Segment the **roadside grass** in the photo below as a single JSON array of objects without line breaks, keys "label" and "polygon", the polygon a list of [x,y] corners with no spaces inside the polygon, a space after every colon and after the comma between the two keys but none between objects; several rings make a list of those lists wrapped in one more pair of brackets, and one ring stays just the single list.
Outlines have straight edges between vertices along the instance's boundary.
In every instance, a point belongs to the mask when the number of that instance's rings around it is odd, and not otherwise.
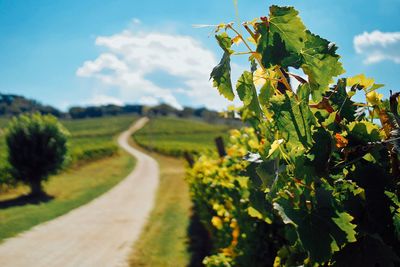
[{"label": "roadside grass", "polygon": [[[146,226],[134,247],[134,251],[131,255],[130,265],[134,267],[164,267],[187,266],[197,266],[204,256],[198,257],[204,247],[196,248],[199,244],[199,240],[195,240],[198,233],[198,224],[192,213],[192,204],[189,193],[189,189],[185,179],[185,164],[182,159],[158,154],[162,153],[167,155],[180,156],[186,151],[198,153],[204,153],[210,150],[215,150],[214,138],[218,136],[228,137],[229,126],[215,125],[192,120],[160,117],[152,119],[143,128],[133,135],[131,142],[133,146],[140,146],[154,152],[145,152],[159,161],[160,171],[160,183],[154,208],[150,216]],[[134,145],[134,139],[138,145]]]},{"label": "roadside grass", "polygon": [[42,201],[38,200],[39,203],[27,203],[19,200],[15,198],[29,192],[28,187],[22,186],[0,196],[0,240],[13,236],[38,224],[55,218],[73,209],[82,205],[99,196],[111,188],[127,176],[134,166],[135,161],[131,156],[126,153],[121,151],[117,156],[107,158],[92,162],[78,168],[69,170],[53,177],[43,185],[46,192],[50,198]]},{"label": "roadside grass", "polygon": [[163,117],[151,119],[150,122],[145,127],[137,132],[134,136],[135,141],[141,146],[149,150],[155,151],[165,155],[178,156],[182,156],[185,151],[192,153],[204,153],[211,150],[215,150],[214,138],[221,136],[227,141],[229,137],[228,132],[230,126],[222,125],[218,125],[210,124],[205,122],[186,119]]},{"label": "roadside grass", "polygon": [[160,168],[160,182],[155,204],[155,206],[141,235],[138,241],[135,245],[135,250],[130,259],[130,265],[135,267],[139,266],[158,267],[164,267],[187,266],[191,256],[187,248],[188,241],[187,232],[188,225],[189,227],[191,203],[189,195],[188,186],[184,180],[185,171],[183,161],[180,159],[164,156],[156,153],[146,152],[158,161]]}]

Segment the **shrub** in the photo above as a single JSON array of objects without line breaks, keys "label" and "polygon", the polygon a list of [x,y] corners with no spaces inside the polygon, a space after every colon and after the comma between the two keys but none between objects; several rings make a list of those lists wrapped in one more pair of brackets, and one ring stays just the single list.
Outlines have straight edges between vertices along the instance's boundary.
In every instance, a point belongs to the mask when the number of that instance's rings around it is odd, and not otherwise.
[{"label": "shrub", "polygon": [[47,180],[50,175],[56,173],[61,167],[65,159],[67,150],[67,132],[54,116],[48,115],[42,115],[35,113],[36,114],[24,115],[13,118],[8,127],[6,135],[6,141],[8,149],[8,159],[12,169],[12,175],[17,181],[21,181],[27,184],[31,187],[31,194],[36,195],[43,194],[42,181]]}]

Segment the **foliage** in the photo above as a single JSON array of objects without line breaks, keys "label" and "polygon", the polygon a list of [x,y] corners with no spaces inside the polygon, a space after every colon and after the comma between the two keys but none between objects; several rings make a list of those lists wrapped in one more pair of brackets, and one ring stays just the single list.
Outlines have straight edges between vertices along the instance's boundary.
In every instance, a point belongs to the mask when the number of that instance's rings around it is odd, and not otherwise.
[{"label": "foliage", "polygon": [[25,182],[30,186],[33,194],[38,194],[42,193],[42,189],[41,182],[59,170],[64,162],[67,151],[67,132],[62,125],[58,122],[56,118],[50,115],[42,115],[37,113],[30,115],[22,115],[12,120],[7,128],[6,139],[8,150],[8,158],[9,162],[12,167],[12,172],[15,179]]},{"label": "foliage", "polygon": [[[383,86],[362,75],[338,79],[335,84],[333,79],[344,72],[334,44],[307,30],[294,8],[271,6],[269,15],[243,24],[250,36],[246,38],[232,24],[219,24],[216,30],[218,43],[223,49],[223,59],[211,74],[214,84],[225,98],[232,99],[233,90],[229,70],[230,56],[249,54],[250,69],[241,75],[236,85],[236,92],[243,104],[239,114],[252,128],[233,133],[227,156],[221,159],[215,156],[201,156],[187,174],[194,202],[200,207],[200,215],[213,237],[215,253],[203,262],[209,266],[400,266],[399,217],[399,139],[398,94],[392,95],[390,101],[383,101],[381,96],[376,90]],[[243,42],[248,51],[233,51],[232,43]],[[357,103],[352,99],[357,94],[365,93],[366,103]],[[294,68],[305,74],[306,78],[290,72]],[[295,79],[301,84],[295,89],[289,79]]]}]

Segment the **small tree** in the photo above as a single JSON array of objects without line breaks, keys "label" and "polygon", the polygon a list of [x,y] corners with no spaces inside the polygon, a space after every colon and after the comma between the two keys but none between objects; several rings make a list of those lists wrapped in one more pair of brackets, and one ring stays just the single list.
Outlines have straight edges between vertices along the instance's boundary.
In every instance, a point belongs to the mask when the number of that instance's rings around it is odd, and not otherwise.
[{"label": "small tree", "polygon": [[67,150],[67,138],[68,132],[57,120],[54,116],[36,113],[29,115],[22,115],[11,120],[6,135],[6,140],[8,148],[8,159],[11,166],[13,175],[16,180],[24,182],[30,186],[32,195],[38,195],[43,194],[42,181],[47,180],[50,174],[56,173],[61,167],[65,159]]}]

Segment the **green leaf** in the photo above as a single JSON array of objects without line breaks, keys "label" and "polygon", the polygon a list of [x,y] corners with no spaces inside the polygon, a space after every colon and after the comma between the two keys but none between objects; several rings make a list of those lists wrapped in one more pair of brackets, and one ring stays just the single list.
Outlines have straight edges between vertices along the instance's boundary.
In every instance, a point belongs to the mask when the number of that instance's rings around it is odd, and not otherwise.
[{"label": "green leaf", "polygon": [[231,50],[232,40],[228,35],[226,32],[224,32],[220,34],[215,36],[219,45],[226,53],[231,54],[235,51]]},{"label": "green leaf", "polygon": [[332,244],[334,241],[331,235],[326,234],[329,233],[329,229],[326,224],[327,220],[325,218],[313,213],[309,213],[304,209],[293,208],[289,201],[281,199],[278,203],[274,203],[274,207],[282,218],[285,224],[291,224],[296,226],[296,231],[303,247],[308,253],[312,261],[319,262],[325,262],[332,256]]},{"label": "green leaf", "polygon": [[380,141],[380,136],[379,129],[377,125],[368,121],[364,120],[365,121],[354,121],[349,124],[348,127],[349,136],[350,140],[353,140],[358,142],[356,143],[366,144],[370,142]]},{"label": "green leaf", "polygon": [[211,74],[210,79],[213,79],[213,86],[217,88],[222,95],[229,100],[233,100],[234,99],[234,95],[232,87],[231,76],[230,58],[230,54],[227,52],[225,52],[219,64],[212,70]]},{"label": "green leaf", "polygon": [[240,77],[237,83],[236,88],[238,94],[240,99],[242,100],[245,107],[252,111],[258,116],[261,114],[261,108],[260,108],[257,96],[257,92],[253,82],[253,75],[250,71],[245,71]]},{"label": "green leaf", "polygon": [[334,110],[337,111],[341,118],[345,118],[349,121],[354,121],[355,118],[356,106],[354,106],[354,102],[350,100],[350,95],[349,97],[346,91],[346,80],[344,79],[339,79],[333,93],[332,94],[330,98],[330,102]]},{"label": "green leaf", "polygon": [[354,230],[356,227],[357,226],[351,223],[351,222],[354,218],[349,214],[345,212],[341,212],[337,214],[339,216],[336,218],[332,218],[332,219],[341,230],[346,233],[348,242],[355,242],[356,240],[356,231]]},{"label": "green leaf", "polygon": [[306,28],[298,15],[300,13],[292,7],[281,7],[274,5],[270,7],[270,18],[269,16],[270,32],[273,33],[278,33],[281,37],[284,42],[286,47],[288,51],[297,53],[304,45],[305,37],[306,39],[305,32]]},{"label": "green leaf", "polygon": [[315,157],[312,160],[312,164],[315,168],[316,172],[322,176],[326,175],[328,171],[330,158],[333,150],[333,141],[330,133],[326,131],[323,127],[318,127],[316,131],[314,132],[313,137],[314,143],[308,155]]},{"label": "green leaf", "polygon": [[378,236],[368,234],[358,239],[358,241],[347,245],[340,251],[334,255],[333,261],[335,262],[334,266],[337,267],[360,266],[370,267],[381,266],[390,267],[399,266],[400,260],[398,256],[394,252],[391,247],[384,243]]},{"label": "green leaf", "polygon": [[280,65],[284,67],[292,66],[298,68],[302,62],[298,52],[304,47],[305,37],[306,39],[305,32],[306,28],[298,16],[298,12],[292,7],[286,7],[270,6],[270,13],[269,24],[264,23],[258,24],[258,31],[260,35],[257,46],[257,52],[262,55],[262,62],[265,67],[269,67],[275,65]]},{"label": "green leaf", "polygon": [[333,44],[317,35],[315,35],[307,31],[307,36],[304,48],[301,52],[303,63],[300,67],[303,69],[304,73],[308,75],[308,80],[312,89],[311,93],[314,101],[317,102],[321,101],[323,95],[329,88],[329,84],[333,82],[333,78],[345,72],[339,60],[340,56],[336,54],[337,47]]},{"label": "green leaf", "polygon": [[270,99],[274,94],[275,93],[275,89],[273,86],[271,81],[269,80],[268,79],[262,87],[261,86],[260,92],[258,97],[260,104],[264,106],[267,105]]},{"label": "green leaf", "polygon": [[298,149],[300,147],[310,148],[312,144],[312,127],[316,122],[315,118],[310,109],[306,101],[297,100],[291,92],[287,92],[286,94],[272,97],[271,100],[271,109],[274,113],[273,118],[276,122],[276,125],[282,137],[286,142],[290,149]]}]

